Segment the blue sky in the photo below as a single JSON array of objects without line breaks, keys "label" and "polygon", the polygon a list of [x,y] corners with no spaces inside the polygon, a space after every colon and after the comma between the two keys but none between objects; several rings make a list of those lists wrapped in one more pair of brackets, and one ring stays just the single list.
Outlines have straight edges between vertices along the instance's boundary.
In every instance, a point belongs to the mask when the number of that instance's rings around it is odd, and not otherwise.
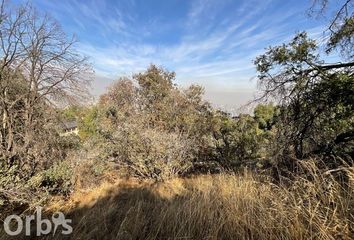
[{"label": "blue sky", "polygon": [[298,31],[307,30],[311,36],[317,38],[321,36],[325,22],[307,17],[306,11],[311,5],[312,0],[260,0],[256,1],[248,0],[102,0],[63,0],[59,1],[41,0],[33,0],[34,5],[41,11],[48,12],[59,21],[66,32],[76,35],[79,42],[77,46],[80,51],[89,56],[96,72],[96,78],[93,87],[93,93],[97,95],[103,92],[112,81],[123,75],[130,75],[135,72],[143,70],[151,63],[163,66],[177,73],[177,83],[184,86],[194,83],[204,85],[206,92],[206,98],[211,101],[214,105],[233,110],[251,99],[256,89],[256,80],[251,80],[256,74],[252,61],[255,57],[263,52],[265,47],[278,44],[290,39]]}]

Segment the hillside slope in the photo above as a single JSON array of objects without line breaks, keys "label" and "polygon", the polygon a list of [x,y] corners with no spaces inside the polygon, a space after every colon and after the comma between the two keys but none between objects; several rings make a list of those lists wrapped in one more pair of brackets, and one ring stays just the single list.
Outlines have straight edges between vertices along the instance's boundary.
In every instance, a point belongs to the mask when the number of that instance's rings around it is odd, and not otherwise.
[{"label": "hillside slope", "polygon": [[[70,235],[70,239],[350,239],[353,234],[353,182],[351,178],[347,190],[342,187],[332,178],[327,177],[324,182],[324,175],[317,175],[315,180],[311,182],[300,178],[290,187],[282,187],[273,184],[266,179],[258,180],[247,173],[242,176],[224,175],[208,175],[185,179],[175,179],[161,183],[142,181],[132,179],[118,180],[113,184],[104,184],[93,190],[76,192],[68,201],[58,201],[50,206],[51,210],[62,210],[73,219],[74,233]],[[349,178],[353,176],[353,169],[347,169]],[[64,237],[57,235],[56,240]]]}]

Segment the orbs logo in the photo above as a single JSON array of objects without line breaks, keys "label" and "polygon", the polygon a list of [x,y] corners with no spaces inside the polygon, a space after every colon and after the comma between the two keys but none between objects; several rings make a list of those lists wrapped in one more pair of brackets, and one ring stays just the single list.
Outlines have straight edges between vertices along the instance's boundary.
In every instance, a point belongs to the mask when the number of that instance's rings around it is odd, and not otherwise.
[{"label": "orbs logo", "polygon": [[[23,221],[18,215],[11,215],[7,217],[4,221],[4,229],[7,234],[11,236],[15,236],[20,234],[24,229],[26,237],[31,235],[31,225],[33,226],[32,222],[36,223],[36,236],[40,236],[50,234],[52,231],[54,236],[60,225],[62,229],[61,234],[67,235],[72,233],[73,229],[69,224],[73,221],[70,219],[66,219],[62,212],[57,212],[52,215],[51,220],[47,219],[42,219],[42,208],[37,206],[35,215],[26,216]],[[15,226],[10,226],[12,222],[16,222]]]}]

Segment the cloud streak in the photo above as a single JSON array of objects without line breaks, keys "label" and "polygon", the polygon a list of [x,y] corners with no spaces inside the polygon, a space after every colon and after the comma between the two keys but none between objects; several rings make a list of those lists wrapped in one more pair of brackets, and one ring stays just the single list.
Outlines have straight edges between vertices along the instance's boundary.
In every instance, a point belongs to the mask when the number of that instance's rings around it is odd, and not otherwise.
[{"label": "cloud streak", "polygon": [[[269,0],[263,1],[199,0],[185,1],[175,0],[158,2],[154,1],[123,0],[118,2],[92,0],[84,1],[75,0],[71,1],[64,0],[59,3],[51,1],[41,1],[42,6],[54,13],[55,17],[61,21],[65,28],[76,33],[81,41],[78,45],[79,51],[90,57],[98,75],[95,94],[101,94],[103,87],[109,83],[109,79],[113,79],[145,69],[149,64],[154,63],[176,71],[178,83],[185,85],[192,83],[197,83],[205,86],[207,92],[218,91],[216,102],[227,104],[220,100],[221,92],[254,92],[256,83],[249,80],[256,75],[252,60],[258,55],[262,53],[264,48],[270,45],[274,45],[290,38],[297,31],[309,29],[312,36],[319,38],[320,28],[317,24],[308,24],[309,20],[304,18],[306,3],[299,9],[297,2],[306,0],[292,1]],[[232,105],[231,98],[228,94],[228,102]]]}]

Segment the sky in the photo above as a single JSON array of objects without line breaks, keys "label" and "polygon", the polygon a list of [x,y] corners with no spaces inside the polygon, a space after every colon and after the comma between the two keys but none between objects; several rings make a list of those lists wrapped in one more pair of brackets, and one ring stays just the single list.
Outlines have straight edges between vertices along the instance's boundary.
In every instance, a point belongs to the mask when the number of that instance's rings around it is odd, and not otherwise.
[{"label": "sky", "polygon": [[241,111],[240,108],[254,97],[257,85],[255,68],[253,62],[257,55],[263,54],[265,47],[277,45],[291,39],[296,32],[307,30],[310,36],[317,38],[321,35],[325,22],[320,20],[308,17],[306,12],[311,6],[311,0],[161,0],[62,0],[58,1],[50,0],[33,0],[33,4],[42,12],[47,12],[59,22],[67,34],[75,34],[79,42],[76,46],[80,52],[88,56],[95,69],[95,78],[92,88],[92,93],[97,96],[103,93],[111,82],[123,76],[130,76],[134,73],[145,70],[152,63],[176,72],[176,83],[182,87],[186,87],[191,84],[201,84],[205,89],[205,98],[215,106],[231,112]]}]

